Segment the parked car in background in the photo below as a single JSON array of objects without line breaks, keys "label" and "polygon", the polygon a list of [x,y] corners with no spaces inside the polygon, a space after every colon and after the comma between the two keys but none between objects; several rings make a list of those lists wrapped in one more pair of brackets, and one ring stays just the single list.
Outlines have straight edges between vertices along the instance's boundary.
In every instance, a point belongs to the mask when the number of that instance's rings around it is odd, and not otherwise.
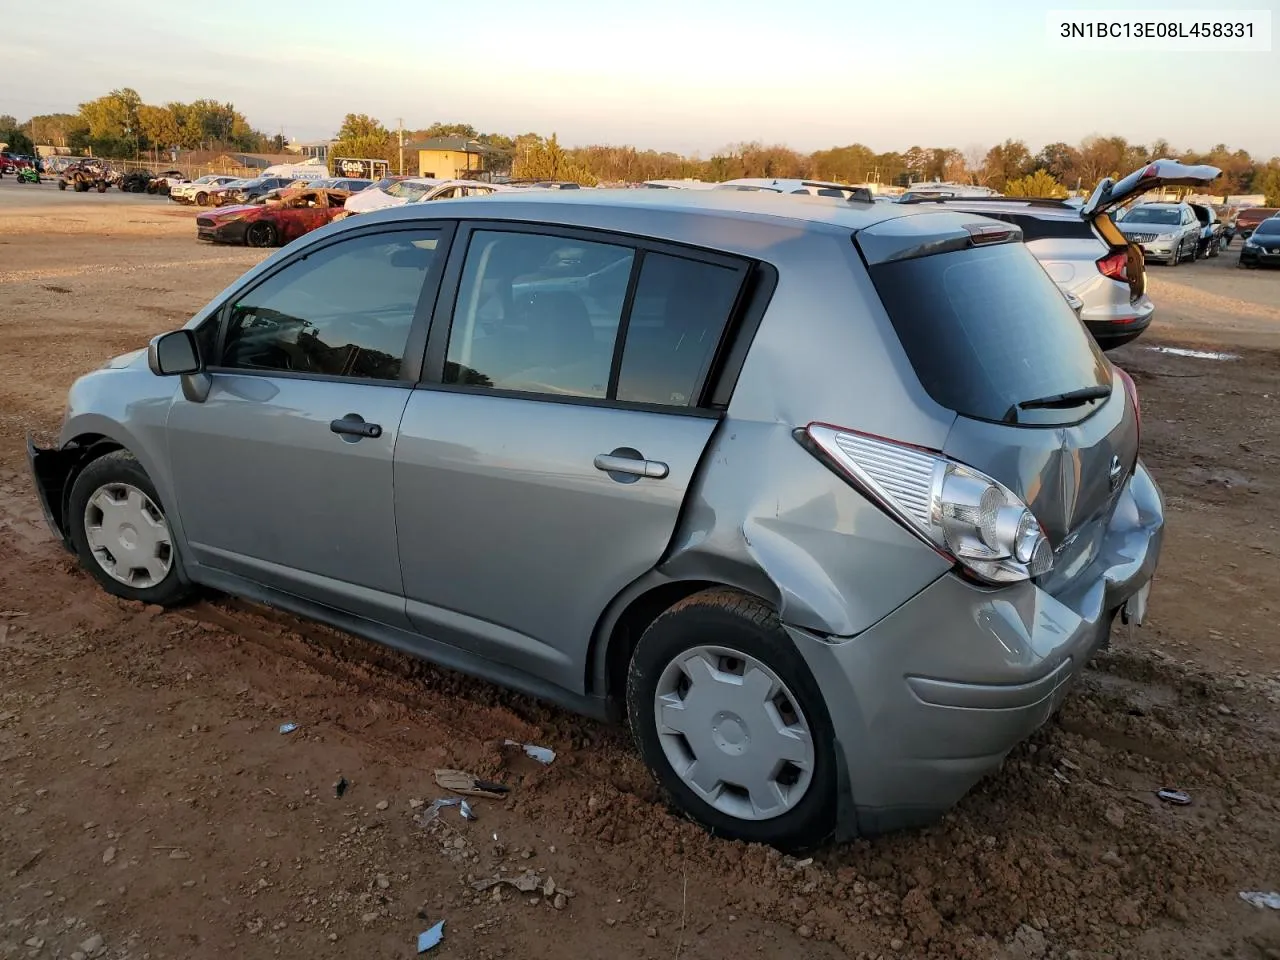
[{"label": "parked car in background", "polygon": [[870,191],[864,188],[829,182],[799,179],[763,178],[738,178],[714,184],[714,189],[724,190],[753,191],[820,196],[847,200],[856,199],[871,203],[872,197]]},{"label": "parked car in background", "polygon": [[693,179],[659,179],[646,181],[642,184],[642,188],[655,189],[692,189],[699,190],[714,189],[717,184]]},{"label": "parked car in background", "polygon": [[168,195],[174,185],[189,182],[186,176],[180,170],[168,170],[155,175],[147,185],[147,192],[151,194]]},{"label": "parked car in background", "polygon": [[1011,225],[954,209],[825,202],[748,191],[504,191],[488,200],[409,204],[329,226],[264,259],[179,329],[80,378],[71,389],[57,446],[28,445],[32,471],[50,526],[104,589],[133,602],[173,605],[208,587],[260,600],[599,717],[627,716],[640,753],[677,805],[722,836],[795,848],[935,820],[1051,716],[1117,619],[1142,623],[1164,531],[1161,494],[1139,458],[1140,414],[1134,381],[1107,361]]},{"label": "parked car in background", "polygon": [[207,206],[212,191],[234,183],[240,182],[241,178],[228,175],[205,175],[190,182],[174,184],[170,188],[169,196],[172,201],[182,203],[193,203],[198,206]]},{"label": "parked car in background", "polygon": [[279,176],[268,177],[264,176],[232,183],[211,190],[209,194],[210,202],[213,206],[222,206],[232,204],[244,204],[273,190],[285,187],[296,181],[293,177]]},{"label": "parked car in background", "polygon": [[1209,184],[1221,173],[1215,167],[1190,167],[1169,159],[1136,170],[1118,182],[1103,180],[1089,200],[1078,206],[1063,200],[1001,197],[907,199],[906,203],[977,213],[1019,226],[1027,247],[1062,290],[1082,301],[1078,314],[1099,345],[1109,350],[1137,339],[1150,325],[1156,308],[1148,294],[1143,252],[1119,231],[1109,212],[1148,191],[1168,185]]},{"label": "parked car in background", "polygon": [[[368,179],[339,177],[321,179],[308,182],[305,185],[318,189],[341,190],[351,193],[359,192],[373,185],[374,181]],[[294,185],[299,185],[300,181],[294,181]]]},{"label": "parked car in background", "polygon": [[269,247],[283,245],[331,221],[342,209],[344,201],[351,195],[347,191],[309,186],[283,191],[276,198],[261,197],[247,204],[224,207],[202,213],[196,218],[197,238],[213,242],[242,244],[254,247]]},{"label": "parked car in background", "polygon": [[1146,260],[1153,260],[1176,266],[1185,260],[1194,260],[1201,240],[1202,226],[1190,206],[1184,203],[1154,202],[1139,204],[1127,209],[1116,218],[1116,225],[1124,236],[1141,247]]},{"label": "parked car in background", "polygon": [[1238,235],[1247,240],[1258,224],[1280,212],[1280,208],[1262,207],[1244,207],[1239,210],[1236,219],[1236,231]]},{"label": "parked car in background", "polygon": [[993,189],[982,186],[940,181],[918,182],[910,185],[900,197],[898,202],[909,202],[919,199],[992,197],[1000,195]]},{"label": "parked car in background", "polygon": [[1197,258],[1201,259],[1219,256],[1225,245],[1224,237],[1225,229],[1213,206],[1194,202],[1188,203],[1200,225],[1200,237],[1197,249]]},{"label": "parked car in background", "polygon": [[1275,215],[1258,223],[1244,243],[1240,255],[1239,266],[1246,267],[1269,265],[1280,265],[1280,215]]},{"label": "parked car in background", "polygon": [[385,190],[367,189],[352,196],[346,203],[346,213],[351,215],[408,204],[463,197],[488,195],[509,188],[502,185],[471,180],[422,178],[410,178],[390,185]]}]

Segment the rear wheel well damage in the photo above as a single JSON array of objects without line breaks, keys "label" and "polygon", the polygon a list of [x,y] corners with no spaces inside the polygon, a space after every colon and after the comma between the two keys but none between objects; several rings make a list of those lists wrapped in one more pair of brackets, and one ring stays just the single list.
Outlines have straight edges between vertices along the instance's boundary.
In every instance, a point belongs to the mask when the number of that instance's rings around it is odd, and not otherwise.
[{"label": "rear wheel well damage", "polygon": [[[647,628],[660,616],[688,597],[709,590],[731,591],[759,601],[776,612],[777,604],[752,592],[730,584],[707,580],[689,580],[663,583],[644,592],[631,600],[617,617],[607,635],[596,642],[605,644],[603,690],[594,690],[615,705],[620,705],[625,694],[628,668],[635,648]],[[587,677],[589,685],[595,688],[599,683],[599,675],[597,671]],[[594,649],[588,660],[588,671],[599,660]]]}]

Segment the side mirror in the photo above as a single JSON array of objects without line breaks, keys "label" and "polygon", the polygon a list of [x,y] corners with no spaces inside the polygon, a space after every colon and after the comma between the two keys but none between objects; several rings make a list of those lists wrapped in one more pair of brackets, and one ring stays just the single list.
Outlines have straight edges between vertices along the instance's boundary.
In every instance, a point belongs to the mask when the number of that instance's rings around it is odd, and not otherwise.
[{"label": "side mirror", "polygon": [[154,337],[151,341],[148,350],[148,364],[151,371],[158,376],[188,375],[198,373],[203,367],[197,342],[193,332],[187,329],[180,329]]}]

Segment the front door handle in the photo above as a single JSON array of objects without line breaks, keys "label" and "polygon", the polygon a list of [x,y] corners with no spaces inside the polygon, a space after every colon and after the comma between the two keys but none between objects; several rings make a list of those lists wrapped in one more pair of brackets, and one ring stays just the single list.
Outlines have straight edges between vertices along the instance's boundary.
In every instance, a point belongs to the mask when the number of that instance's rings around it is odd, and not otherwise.
[{"label": "front door handle", "polygon": [[638,452],[631,448],[617,448],[609,454],[599,454],[594,459],[595,468],[610,475],[613,479],[623,482],[633,482],[638,478],[663,479],[669,475],[669,466],[664,462],[644,459]]},{"label": "front door handle", "polygon": [[349,413],[342,418],[331,421],[330,428],[332,432],[341,436],[344,441],[355,442],[363,438],[371,438],[375,439],[381,436],[383,430],[379,424],[366,422],[359,414]]}]

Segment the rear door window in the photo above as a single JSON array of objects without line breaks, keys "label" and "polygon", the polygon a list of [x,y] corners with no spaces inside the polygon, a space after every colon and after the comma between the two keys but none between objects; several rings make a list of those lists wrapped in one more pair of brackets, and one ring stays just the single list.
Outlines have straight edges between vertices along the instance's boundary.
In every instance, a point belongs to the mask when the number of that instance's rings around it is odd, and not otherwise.
[{"label": "rear door window", "polygon": [[1022,243],[1005,243],[877,264],[868,270],[907,355],[926,392],[941,405],[961,415],[982,420],[1026,424],[1074,423],[1098,407],[1097,400],[1059,408],[1019,409],[1021,403],[1111,384],[1110,373],[1103,355],[1052,280]]}]

